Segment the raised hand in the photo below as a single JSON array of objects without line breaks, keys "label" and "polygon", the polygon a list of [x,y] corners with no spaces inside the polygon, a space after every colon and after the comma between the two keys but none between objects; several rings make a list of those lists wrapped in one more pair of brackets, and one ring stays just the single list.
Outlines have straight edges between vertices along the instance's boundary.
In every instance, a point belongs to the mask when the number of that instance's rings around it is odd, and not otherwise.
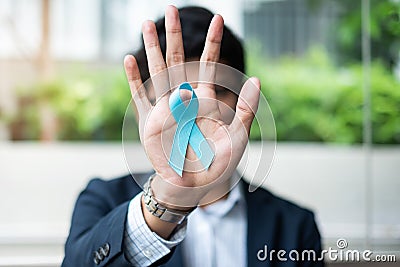
[{"label": "raised hand", "polygon": [[[214,85],[209,83],[199,83],[195,91],[199,100],[199,112],[196,123],[203,134],[208,140],[215,153],[214,161],[208,169],[201,170],[196,155],[190,145],[187,150],[185,167],[181,178],[168,164],[169,151],[176,128],[176,123],[171,114],[169,103],[171,84],[175,85],[187,81],[185,66],[185,60],[181,28],[178,11],[174,6],[167,6],[165,20],[167,49],[166,54],[166,60],[164,60],[159,43],[155,25],[152,21],[146,21],[143,25],[143,35],[149,70],[152,79],[156,101],[155,106],[150,103],[141,79],[137,63],[134,57],[129,55],[124,59],[124,64],[133,99],[138,111],[139,118],[140,138],[148,157],[160,180],[168,183],[163,183],[191,189],[202,188],[194,193],[186,196],[179,195],[181,201],[189,203],[175,203],[167,198],[177,198],[176,194],[171,187],[153,188],[164,200],[179,206],[188,206],[197,204],[207,193],[228,179],[236,168],[242,156],[248,141],[249,130],[258,106],[260,84],[258,78],[250,78],[244,85],[239,96],[234,119],[229,125],[222,121]],[[215,76],[215,64],[218,63],[223,32],[223,18],[219,15],[215,15],[210,24],[203,52],[200,59],[202,71],[211,77]],[[190,97],[182,95],[183,99]]]}]

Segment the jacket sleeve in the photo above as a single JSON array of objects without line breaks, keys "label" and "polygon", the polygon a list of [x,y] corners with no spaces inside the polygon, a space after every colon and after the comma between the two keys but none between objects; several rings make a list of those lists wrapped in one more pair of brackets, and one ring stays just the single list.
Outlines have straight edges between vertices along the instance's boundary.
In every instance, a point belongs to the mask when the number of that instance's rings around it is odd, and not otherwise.
[{"label": "jacket sleeve", "polygon": [[[132,266],[126,259],[123,249],[123,241],[129,201],[124,202],[116,207],[112,207],[109,201],[106,200],[107,190],[105,186],[108,183],[99,179],[95,179],[88,183],[87,187],[79,196],[75,206],[72,218],[70,232],[65,245],[65,256],[61,267],[78,267],[82,266],[86,267],[95,266],[119,267]],[[157,266],[161,263],[166,262],[172,254],[172,252],[153,265]],[[96,253],[100,254],[102,260],[96,260]]]}]

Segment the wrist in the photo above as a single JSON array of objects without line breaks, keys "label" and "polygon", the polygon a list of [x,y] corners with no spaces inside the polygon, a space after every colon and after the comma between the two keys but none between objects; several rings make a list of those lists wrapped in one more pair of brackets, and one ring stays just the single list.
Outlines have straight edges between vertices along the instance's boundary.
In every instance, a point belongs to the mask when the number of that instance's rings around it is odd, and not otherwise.
[{"label": "wrist", "polygon": [[150,176],[148,181],[144,184],[144,190],[142,202],[143,202],[146,210],[152,215],[164,221],[171,223],[181,224],[184,220],[197,206],[191,207],[183,207],[161,202],[156,198],[153,192],[152,186],[154,177],[158,175],[155,174]]},{"label": "wrist", "polygon": [[164,221],[150,213],[147,209],[144,202],[144,198],[142,194],[140,204],[141,202],[141,208],[145,222],[151,230],[161,237],[165,239],[168,239],[178,224],[176,223],[172,223]]},{"label": "wrist", "polygon": [[174,184],[170,182],[166,179],[158,174],[154,174],[152,179],[151,188],[155,199],[160,203],[165,206],[173,209],[186,211],[197,207],[203,197],[207,194],[208,190],[204,187],[187,187]]}]

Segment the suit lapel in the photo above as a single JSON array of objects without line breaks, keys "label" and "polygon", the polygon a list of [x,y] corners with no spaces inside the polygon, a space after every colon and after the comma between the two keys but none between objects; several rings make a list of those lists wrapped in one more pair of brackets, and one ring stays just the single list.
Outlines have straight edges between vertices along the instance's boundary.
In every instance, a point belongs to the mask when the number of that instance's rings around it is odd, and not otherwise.
[{"label": "suit lapel", "polygon": [[162,266],[169,267],[183,267],[183,262],[182,247],[182,243],[181,243],[175,247],[175,249],[174,253],[169,261],[164,265]]},{"label": "suit lapel", "polygon": [[[270,220],[275,217],[273,216],[274,210],[270,204],[270,194],[258,188],[255,192],[250,193],[248,190],[248,183],[243,183],[243,192],[245,197],[247,209],[247,266],[270,266],[269,261],[262,261],[257,258],[257,253],[261,250],[263,250],[265,245],[271,246],[274,242],[276,234],[272,229],[276,229],[276,220]],[[264,255],[263,253],[259,255]]]}]

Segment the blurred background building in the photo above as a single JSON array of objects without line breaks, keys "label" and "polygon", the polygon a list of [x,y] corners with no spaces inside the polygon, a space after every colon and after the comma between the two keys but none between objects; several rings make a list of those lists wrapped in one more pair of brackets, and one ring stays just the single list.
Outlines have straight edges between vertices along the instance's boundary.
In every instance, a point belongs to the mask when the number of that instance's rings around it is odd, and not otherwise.
[{"label": "blurred background building", "polygon": [[[338,238],[346,238],[351,246],[399,253],[400,246],[400,86],[400,2],[396,0],[236,0],[225,1],[192,0],[168,2],[177,5],[200,5],[222,15],[226,23],[245,42],[247,74],[259,77],[275,118],[278,141],[275,164],[265,185],[277,193],[315,210],[326,247],[333,246]],[[147,19],[156,19],[163,15],[167,2],[162,0],[147,1],[131,0],[0,0],[0,266],[56,266],[63,254],[62,245],[68,233],[69,221],[75,199],[90,177],[97,175],[106,178],[127,172],[120,143],[123,117],[131,97],[122,68],[122,56],[139,48],[141,23]],[[251,135],[254,146],[260,138],[260,129],[254,126]],[[138,151],[138,161],[145,156]]]}]

